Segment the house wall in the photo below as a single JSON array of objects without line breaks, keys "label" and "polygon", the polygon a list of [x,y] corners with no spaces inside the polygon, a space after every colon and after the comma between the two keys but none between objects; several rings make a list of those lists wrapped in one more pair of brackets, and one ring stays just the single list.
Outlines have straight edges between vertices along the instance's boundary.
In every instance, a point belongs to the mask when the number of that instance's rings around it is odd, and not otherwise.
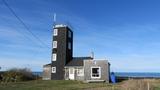
[{"label": "house wall", "polygon": [[46,65],[48,66],[44,66],[43,69],[42,79],[45,80],[51,80],[51,65]]},{"label": "house wall", "polygon": [[[93,60],[84,60],[84,80],[106,80],[104,81],[109,82],[109,74],[110,68],[109,64],[107,60],[95,60],[97,61]],[[101,69],[101,74],[100,78],[91,78],[91,67],[100,67]]]},{"label": "house wall", "polygon": [[[69,75],[69,70],[70,68],[74,68],[74,75],[75,79],[73,80],[78,80],[83,81],[84,79],[84,70],[83,66],[77,66],[79,67],[75,66],[71,66],[73,67],[65,67],[65,80],[70,80]],[[83,75],[78,75],[77,72],[78,69],[83,69]]]}]

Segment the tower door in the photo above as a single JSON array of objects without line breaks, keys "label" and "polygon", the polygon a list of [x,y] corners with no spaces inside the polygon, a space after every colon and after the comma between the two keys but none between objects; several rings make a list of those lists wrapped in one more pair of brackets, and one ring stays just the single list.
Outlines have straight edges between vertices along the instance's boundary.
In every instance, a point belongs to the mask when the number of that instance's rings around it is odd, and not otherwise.
[{"label": "tower door", "polygon": [[74,80],[75,78],[75,74],[74,76],[75,72],[75,69],[73,68],[69,68],[69,78],[70,80]]}]

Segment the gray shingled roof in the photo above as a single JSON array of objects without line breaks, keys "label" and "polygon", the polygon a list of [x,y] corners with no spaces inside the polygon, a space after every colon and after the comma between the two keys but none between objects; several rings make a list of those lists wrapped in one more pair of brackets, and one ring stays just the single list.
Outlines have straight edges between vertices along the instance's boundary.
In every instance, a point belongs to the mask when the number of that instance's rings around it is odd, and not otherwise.
[{"label": "gray shingled roof", "polygon": [[[83,66],[83,60],[90,60],[94,58],[88,57],[73,57],[73,59],[67,64],[64,66]],[[52,64],[50,63],[45,65],[43,66],[48,66]]]},{"label": "gray shingled roof", "polygon": [[43,65],[44,67],[48,66],[51,66],[51,63]]},{"label": "gray shingled roof", "polygon": [[94,59],[92,57],[73,57],[73,60],[83,60]]},{"label": "gray shingled roof", "polygon": [[73,57],[73,59],[65,66],[83,66],[83,60],[89,60],[94,58],[88,57]]},{"label": "gray shingled roof", "polygon": [[73,60],[71,61],[67,64],[64,66],[83,66],[83,60]]}]

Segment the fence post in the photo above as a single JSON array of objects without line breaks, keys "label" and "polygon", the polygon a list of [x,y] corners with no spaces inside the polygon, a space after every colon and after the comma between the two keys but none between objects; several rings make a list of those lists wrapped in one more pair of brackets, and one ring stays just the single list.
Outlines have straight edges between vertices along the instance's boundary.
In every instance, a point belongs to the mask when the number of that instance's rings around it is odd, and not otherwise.
[{"label": "fence post", "polygon": [[148,81],[147,86],[147,90],[150,90],[150,85]]}]

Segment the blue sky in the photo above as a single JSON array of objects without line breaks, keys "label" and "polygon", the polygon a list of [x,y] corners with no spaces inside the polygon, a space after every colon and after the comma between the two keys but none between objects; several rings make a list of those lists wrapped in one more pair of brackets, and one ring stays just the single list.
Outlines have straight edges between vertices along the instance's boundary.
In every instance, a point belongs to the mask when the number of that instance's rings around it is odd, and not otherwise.
[{"label": "blue sky", "polygon": [[57,22],[61,22],[70,23],[74,32],[74,56],[89,56],[91,51],[93,51],[96,59],[107,59],[111,64],[111,71],[124,72],[159,72],[160,68],[160,29],[160,4],[159,6],[160,1],[156,0],[66,0],[14,0],[5,0],[15,12],[23,21],[36,36],[38,36],[47,46],[42,45],[39,41],[33,37],[15,17],[4,4],[1,0],[0,1],[0,65],[3,71],[13,67],[26,67],[30,68],[34,71],[42,71],[42,65],[49,63],[51,60],[51,42],[53,22],[53,16],[55,12],[57,15]]}]

